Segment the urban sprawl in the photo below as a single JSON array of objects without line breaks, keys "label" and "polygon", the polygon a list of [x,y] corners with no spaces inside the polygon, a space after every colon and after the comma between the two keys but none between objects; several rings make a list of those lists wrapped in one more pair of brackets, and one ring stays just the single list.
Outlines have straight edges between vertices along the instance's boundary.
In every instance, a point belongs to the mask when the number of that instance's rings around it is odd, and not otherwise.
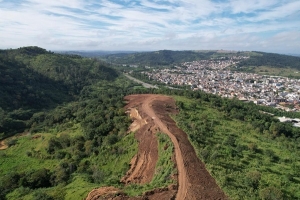
[{"label": "urban sprawl", "polygon": [[226,59],[224,58],[216,60],[205,60],[182,63],[180,66],[176,66],[172,68],[160,69],[154,69],[150,72],[142,72],[151,79],[170,85],[189,85],[194,90],[201,90],[205,92],[216,94],[228,98],[237,98],[244,101],[252,101],[257,104],[261,104],[269,106],[273,106],[288,111],[300,111],[299,101],[300,87],[300,80],[276,76],[269,76],[250,73],[246,73],[228,70],[228,67],[235,67],[237,63],[244,59],[248,59],[248,57],[242,56],[237,56]]}]

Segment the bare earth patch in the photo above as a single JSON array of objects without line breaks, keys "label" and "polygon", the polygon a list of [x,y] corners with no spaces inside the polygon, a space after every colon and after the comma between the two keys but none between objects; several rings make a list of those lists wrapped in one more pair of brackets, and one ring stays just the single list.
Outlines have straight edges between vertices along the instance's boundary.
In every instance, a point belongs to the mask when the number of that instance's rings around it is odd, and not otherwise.
[{"label": "bare earth patch", "polygon": [[4,150],[8,148],[8,146],[6,145],[4,140],[1,140],[0,143],[0,150]]},{"label": "bare earth patch", "polygon": [[178,180],[178,186],[171,185],[167,188],[162,188],[147,192],[142,197],[128,197],[119,192],[113,196],[104,196],[108,194],[101,194],[96,192],[88,194],[87,200],[102,199],[163,199],[193,200],[204,199],[228,199],[224,193],[219,187],[206,169],[204,163],[199,160],[193,148],[188,139],[186,133],[179,129],[169,115],[177,112],[174,99],[168,96],[147,94],[148,95],[131,95],[124,98],[128,103],[126,107],[134,121],[130,128],[130,131],[136,131],[135,136],[139,143],[138,153],[131,161],[131,165],[130,169],[120,182],[127,184],[133,183],[140,184],[149,183],[153,177],[156,163],[158,159],[158,143],[155,135],[158,131],[167,134],[174,144],[176,165],[178,170],[178,177],[174,178]]},{"label": "bare earth patch", "polygon": [[[8,148],[10,147],[6,144],[6,140],[7,141],[11,139],[15,139],[28,135],[28,133],[26,132],[22,133],[20,133],[15,135],[2,140],[0,140],[0,150],[4,150]],[[36,137],[32,139],[36,139],[42,136],[40,136],[40,135],[38,136],[34,136],[32,137]]]}]

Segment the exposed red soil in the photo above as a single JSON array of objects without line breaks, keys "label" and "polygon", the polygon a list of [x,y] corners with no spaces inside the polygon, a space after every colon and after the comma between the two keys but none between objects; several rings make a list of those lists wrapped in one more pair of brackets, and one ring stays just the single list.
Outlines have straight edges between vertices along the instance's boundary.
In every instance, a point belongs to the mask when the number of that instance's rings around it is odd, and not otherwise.
[{"label": "exposed red soil", "polygon": [[36,135],[32,136],[32,139],[37,139],[41,137],[41,135]]},{"label": "exposed red soil", "polygon": [[4,150],[8,148],[8,146],[6,145],[4,140],[1,140],[0,143],[0,150]]},{"label": "exposed red soil", "polygon": [[10,147],[6,144],[6,141],[12,139],[16,139],[20,137],[22,137],[28,134],[27,132],[23,132],[25,133],[20,133],[15,135],[2,140],[0,140],[0,150],[4,150],[8,148]]},{"label": "exposed red soil", "polygon": [[[173,185],[163,189],[156,189],[146,193],[140,197],[127,197],[123,194],[114,195],[109,197],[102,194],[99,197],[95,189],[88,195],[87,200],[102,199],[163,199],[193,200],[204,199],[228,199],[224,193],[219,187],[206,169],[204,164],[197,158],[195,151],[190,143],[186,134],[176,126],[176,123],[168,116],[177,112],[175,102],[171,97],[160,95],[149,95],[130,95],[125,98],[128,102],[126,109],[129,110],[131,115],[135,120],[130,130],[137,130],[136,137],[139,142],[139,147],[138,154],[131,160],[131,168],[121,181],[126,184],[133,183],[137,183],[141,184],[150,182],[153,176],[158,155],[157,150],[157,140],[155,136],[156,131],[162,132],[168,135],[171,139],[174,145],[176,165],[178,170],[178,177],[174,177],[178,180],[178,186]],[[95,199],[93,195],[98,196]]]},{"label": "exposed red soil", "polygon": [[130,169],[126,174],[120,181],[126,184],[132,183],[139,184],[143,184],[151,182],[153,176],[155,171],[155,166],[158,159],[158,144],[157,139],[155,133],[157,132],[156,127],[151,123],[147,123],[150,119],[147,117],[141,117],[139,114],[137,109],[131,107],[130,112],[130,116],[134,121],[130,127],[131,131],[137,131],[135,134],[135,138],[137,139],[139,144],[138,147],[138,155],[134,156],[130,163],[131,167]]}]

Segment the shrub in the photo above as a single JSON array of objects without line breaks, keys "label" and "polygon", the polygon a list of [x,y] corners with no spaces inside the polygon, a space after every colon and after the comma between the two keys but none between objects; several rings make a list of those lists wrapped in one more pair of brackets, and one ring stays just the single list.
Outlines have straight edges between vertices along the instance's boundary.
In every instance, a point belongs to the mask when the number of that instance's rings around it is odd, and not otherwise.
[{"label": "shrub", "polygon": [[248,172],[245,178],[246,185],[247,185],[253,188],[254,189],[258,189],[259,184],[261,177],[261,173],[257,171],[251,171],[253,172]]},{"label": "shrub", "polygon": [[50,182],[51,174],[49,170],[44,168],[42,169],[36,170],[28,173],[25,177],[22,178],[22,184],[24,187],[28,187],[32,189],[46,187],[50,187],[52,186]]},{"label": "shrub", "polygon": [[256,152],[257,150],[257,145],[254,143],[249,143],[248,145],[248,149],[251,151]]},{"label": "shrub", "polygon": [[278,189],[272,186],[270,187],[265,188],[261,190],[260,189],[260,194],[259,194],[261,199],[266,200],[281,200],[283,199],[283,195],[281,191],[281,190]]},{"label": "shrub", "polygon": [[54,198],[46,193],[44,192],[38,191],[37,190],[34,194],[33,200],[54,200]]},{"label": "shrub", "polygon": [[13,146],[17,144],[17,139],[10,139],[6,141],[6,143],[9,147]]}]

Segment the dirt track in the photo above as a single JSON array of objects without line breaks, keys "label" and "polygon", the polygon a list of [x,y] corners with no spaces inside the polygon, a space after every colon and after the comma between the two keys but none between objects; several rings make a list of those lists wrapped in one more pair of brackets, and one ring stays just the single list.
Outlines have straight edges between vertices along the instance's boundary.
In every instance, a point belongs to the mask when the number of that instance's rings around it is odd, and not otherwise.
[{"label": "dirt track", "polygon": [[155,124],[160,128],[161,132],[162,132],[168,135],[172,141],[174,145],[176,160],[178,171],[178,183],[179,187],[178,188],[178,192],[176,196],[176,199],[185,199],[187,194],[188,188],[187,184],[188,184],[187,178],[186,171],[184,167],[184,159],[183,159],[181,150],[179,146],[179,144],[175,136],[170,132],[168,127],[161,120],[156,114],[152,108],[151,109],[154,100],[162,102],[169,102],[170,100],[165,98],[169,97],[153,95],[149,96],[143,101],[142,106],[142,111],[146,113],[147,115],[151,117]]},{"label": "dirt track", "polygon": [[[120,196],[112,199],[174,199],[175,193],[177,200],[215,199],[227,199],[226,196],[213,179],[205,168],[205,165],[197,158],[196,154],[185,133],[177,127],[175,122],[170,118],[169,114],[176,113],[175,101],[171,97],[160,95],[130,95],[125,98],[128,103],[126,109],[131,111],[130,112],[135,121],[131,127],[132,130],[137,130],[136,137],[139,142],[139,152],[133,159],[131,162],[131,168],[122,180],[122,182],[126,184],[132,183],[139,183],[141,184],[150,182],[153,176],[157,159],[157,143],[155,133],[159,131],[168,135],[174,144],[176,165],[178,169],[178,187],[171,186],[168,188],[160,190],[155,190],[146,194],[142,197],[132,197]],[[96,199],[89,195],[87,199]]]}]

